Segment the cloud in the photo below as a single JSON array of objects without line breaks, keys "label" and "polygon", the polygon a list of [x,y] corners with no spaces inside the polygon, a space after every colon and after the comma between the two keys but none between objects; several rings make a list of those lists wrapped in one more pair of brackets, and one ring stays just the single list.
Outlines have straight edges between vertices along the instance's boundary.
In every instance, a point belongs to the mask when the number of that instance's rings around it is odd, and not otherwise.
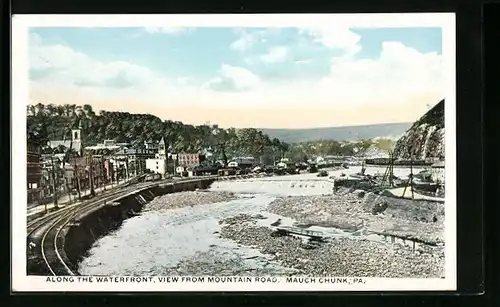
[{"label": "cloud", "polygon": [[269,63],[281,62],[286,60],[289,54],[289,48],[285,46],[277,46],[270,48],[268,52],[264,55],[261,56],[262,61]]},{"label": "cloud", "polygon": [[293,63],[300,64],[307,64],[312,62],[312,59],[297,59],[293,61],[295,62]]},{"label": "cloud", "polygon": [[345,25],[339,24],[320,27],[299,28],[299,33],[308,37],[312,38],[313,41],[320,44],[332,49],[339,49],[349,53],[354,54],[358,52],[361,48],[359,44],[361,36],[351,31],[349,27]]},{"label": "cloud", "polygon": [[39,35],[31,34],[29,42],[30,75],[36,78],[31,78],[32,89],[39,92],[46,92],[63,90],[80,94],[84,96],[88,95],[112,97],[124,97],[131,98],[150,97],[157,100],[161,93],[167,91],[173,93],[173,96],[181,95],[186,91],[192,91],[191,78],[175,80],[167,78],[143,66],[124,61],[116,61],[104,62],[96,60],[83,53],[76,51],[69,47],[57,44],[53,45],[44,45]]},{"label": "cloud", "polygon": [[160,34],[160,33],[164,34],[173,35],[177,35],[185,33],[192,31],[192,28],[186,27],[145,27],[144,30],[149,33],[154,34]]},{"label": "cloud", "polygon": [[252,48],[259,43],[263,43],[268,41],[268,36],[278,35],[281,30],[272,28],[260,30],[256,30],[250,31],[246,29],[242,28],[238,28],[233,31],[234,35],[235,34],[239,37],[229,45],[230,49],[236,51],[243,52],[248,51]]},{"label": "cloud", "polygon": [[422,53],[399,42],[383,42],[382,51],[379,59],[357,59],[353,57],[336,57],[332,59],[329,76],[322,79],[319,83],[319,93],[334,92],[338,98],[360,101],[364,99],[382,99],[386,97],[391,100],[404,100],[415,94],[422,93],[443,93],[443,61],[441,56],[434,52],[428,53]]},{"label": "cloud", "polygon": [[[29,57],[30,61],[30,97],[35,101],[45,100],[54,103],[70,103],[100,101],[121,106],[127,101],[139,110],[148,106],[153,113],[162,108],[168,109],[173,106],[185,106],[201,105],[212,108],[303,108],[337,108],[335,112],[346,112],[352,117],[344,119],[346,124],[362,124],[367,122],[357,122],[354,109],[371,111],[374,115],[373,123],[391,118],[401,121],[413,120],[427,110],[426,104],[443,99],[443,57],[435,52],[422,53],[399,42],[383,42],[380,57],[373,59],[360,59],[352,52],[358,44],[356,40],[336,45],[344,46],[342,56],[332,57],[324,64],[330,67],[330,73],[325,77],[289,79],[285,82],[278,82],[240,66],[223,63],[217,72],[203,80],[195,76],[167,77],[146,67],[125,61],[99,61],[62,44],[46,45],[38,35],[30,35]],[[294,63],[305,64],[318,58],[297,58]],[[274,58],[270,56],[273,52],[268,53],[267,61],[281,59],[275,49]]]},{"label": "cloud", "polygon": [[220,75],[210,80],[204,87],[207,88],[223,91],[246,91],[250,90],[255,89],[261,85],[261,80],[257,75],[246,69],[241,67],[233,66],[227,64],[223,64],[219,71]]},{"label": "cloud", "polygon": [[259,38],[256,34],[251,34],[244,32],[243,32],[238,39],[231,43],[230,48],[230,49],[241,52],[249,50],[251,48],[258,42]]}]

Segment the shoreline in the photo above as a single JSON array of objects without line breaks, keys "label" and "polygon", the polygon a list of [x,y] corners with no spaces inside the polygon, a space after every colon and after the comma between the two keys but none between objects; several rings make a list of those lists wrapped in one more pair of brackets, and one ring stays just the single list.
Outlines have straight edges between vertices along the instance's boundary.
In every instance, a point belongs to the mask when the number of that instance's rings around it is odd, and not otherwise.
[{"label": "shoreline", "polygon": [[[172,267],[156,264],[172,275],[205,275],[209,273],[216,273],[238,275],[250,275],[269,274],[277,276],[346,276],[399,278],[410,277],[444,277],[444,248],[439,236],[432,241],[431,234],[441,231],[442,218],[435,222],[418,220],[412,221],[411,218],[429,219],[436,213],[431,204],[420,210],[405,212],[407,204],[391,204],[383,211],[373,215],[373,201],[381,196],[358,190],[350,193],[316,196],[286,196],[278,197],[266,204],[259,205],[259,210],[239,208],[239,204],[233,200],[246,198],[237,193],[222,191],[198,190],[180,192],[157,197],[145,205],[141,213],[157,213],[169,215],[170,210],[214,204],[220,204],[223,209],[226,202],[232,202],[231,207],[237,210],[232,214],[217,218],[218,226],[210,235],[234,243],[232,248],[218,244],[200,249],[194,248],[192,255],[186,255]],[[312,244],[294,236],[278,236],[270,224],[276,220],[275,216],[307,226],[334,227],[345,232],[345,235],[329,236],[325,242],[318,244]],[[416,249],[407,245],[374,238],[378,232],[396,237],[401,237],[436,245],[419,244]],[[241,249],[251,249],[261,254],[248,257],[240,255]],[[434,225],[432,230],[429,225]]]},{"label": "shoreline", "polygon": [[427,278],[444,278],[444,248],[430,248],[426,247],[420,250],[413,251],[410,247],[397,244],[350,238],[330,238],[326,242],[315,245],[311,245],[294,236],[279,236],[270,228],[256,225],[255,217],[241,216],[223,220],[220,237],[233,240],[239,244],[255,248],[264,254],[270,255],[272,260],[285,267],[297,270],[293,275],[322,277],[327,276],[348,276],[388,278],[408,278],[412,277]]},{"label": "shoreline", "polygon": [[[353,192],[337,192],[333,195],[315,196],[295,196],[277,199],[268,205],[267,210],[272,213],[295,219],[298,223],[326,227],[333,227],[343,229],[347,231],[357,231],[362,229],[376,233],[391,235],[433,245],[444,244],[444,205],[439,203],[429,201],[400,199],[379,195],[361,190],[357,190]],[[386,207],[378,208],[378,204],[385,204]]]}]

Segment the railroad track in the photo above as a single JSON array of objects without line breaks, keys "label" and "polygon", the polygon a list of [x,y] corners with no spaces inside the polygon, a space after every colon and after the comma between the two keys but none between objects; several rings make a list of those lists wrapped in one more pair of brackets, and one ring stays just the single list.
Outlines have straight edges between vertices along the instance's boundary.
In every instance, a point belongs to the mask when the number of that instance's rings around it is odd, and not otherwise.
[{"label": "railroad track", "polygon": [[160,182],[147,182],[123,186],[109,193],[99,195],[89,201],[74,205],[70,205],[48,215],[35,220],[28,224],[27,235],[27,243],[32,242],[36,244],[30,250],[32,254],[41,255],[43,266],[42,272],[45,275],[76,275],[68,266],[59,252],[62,245],[62,238],[59,236],[62,230],[79,214],[104,205],[105,202],[109,202],[123,196],[132,191],[155,186]]},{"label": "railroad track", "polygon": [[[27,227],[27,237],[28,249],[32,255],[41,255],[41,259],[37,258],[38,264],[44,267],[40,270],[43,275],[64,276],[75,275],[75,272],[67,265],[60,252],[62,245],[61,231],[69,224],[80,214],[105,205],[104,202],[110,202],[123,196],[133,191],[153,187],[163,183],[188,182],[194,180],[199,180],[199,177],[186,180],[174,180],[128,184],[104,194],[99,195],[85,202],[64,207],[54,212],[41,217],[29,223]],[[34,247],[29,248],[30,242],[35,243]],[[208,179],[211,177],[203,177]]]}]

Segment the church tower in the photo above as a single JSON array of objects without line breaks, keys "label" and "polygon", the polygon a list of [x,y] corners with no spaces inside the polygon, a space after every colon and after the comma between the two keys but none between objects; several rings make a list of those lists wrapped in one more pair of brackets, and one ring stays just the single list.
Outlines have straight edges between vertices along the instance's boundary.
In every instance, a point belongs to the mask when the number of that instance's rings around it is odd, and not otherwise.
[{"label": "church tower", "polygon": [[161,159],[166,159],[167,155],[167,150],[166,143],[163,137],[162,137],[159,143],[159,147],[158,154]]},{"label": "church tower", "polygon": [[72,148],[81,156],[83,156],[83,151],[82,128],[82,124],[80,120],[79,124],[78,129],[72,129],[71,132],[71,136]]},{"label": "church tower", "polygon": [[79,129],[73,129],[72,132],[72,141],[75,142],[81,142],[81,130]]}]

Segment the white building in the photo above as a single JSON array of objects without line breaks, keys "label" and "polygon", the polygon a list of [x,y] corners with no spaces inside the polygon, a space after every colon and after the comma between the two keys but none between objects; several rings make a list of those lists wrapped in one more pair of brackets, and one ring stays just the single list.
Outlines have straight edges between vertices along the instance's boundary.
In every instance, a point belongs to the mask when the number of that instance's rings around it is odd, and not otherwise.
[{"label": "white building", "polygon": [[159,159],[155,158],[153,159],[146,159],[146,168],[154,173],[163,175],[161,177],[165,176],[167,171],[166,166],[167,166],[166,159],[161,158]]},{"label": "white building", "polygon": [[99,150],[106,149],[112,151],[118,150],[122,148],[127,148],[131,145],[128,143],[117,143],[113,140],[105,140],[102,144],[98,144],[94,146],[89,146],[85,147],[85,150]]},{"label": "white building", "polygon": [[228,167],[238,167],[238,162],[234,161],[232,161],[228,163]]},{"label": "white building", "polygon": [[167,168],[168,160],[167,158],[171,156],[167,152],[166,144],[164,138],[162,138],[158,143],[158,148],[157,146],[158,151],[155,155],[155,158],[146,159],[146,168],[154,173],[161,174],[164,179],[167,174]]}]

